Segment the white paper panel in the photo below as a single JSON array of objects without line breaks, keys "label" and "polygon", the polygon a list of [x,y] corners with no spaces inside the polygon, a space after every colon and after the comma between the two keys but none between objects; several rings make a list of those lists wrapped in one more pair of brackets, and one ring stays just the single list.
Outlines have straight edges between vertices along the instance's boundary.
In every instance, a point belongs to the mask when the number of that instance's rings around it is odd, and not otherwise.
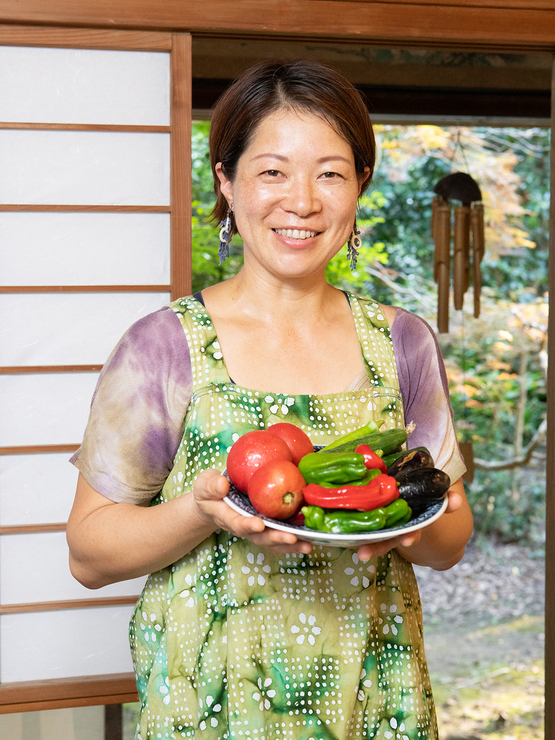
[{"label": "white paper panel", "polygon": [[147,314],[159,309],[170,300],[169,293],[40,293],[31,295],[21,294],[0,294],[0,365],[89,364],[103,364],[121,337],[131,324]]},{"label": "white paper panel", "polygon": [[0,456],[0,526],[22,525],[65,522],[69,515],[73,501],[78,474],[78,470],[69,461],[71,452],[55,453],[5,455]]},{"label": "white paper panel", "polygon": [[81,442],[89,413],[91,399],[98,379],[98,373],[43,373],[29,374],[0,375],[0,446],[55,444],[77,444]]},{"label": "white paper panel", "polygon": [[9,47],[0,47],[0,121],[13,122],[169,125],[169,96],[170,74],[168,53],[146,52]]},{"label": "white paper panel", "polygon": [[133,610],[132,606],[124,606],[25,613],[0,616],[0,678],[2,683],[112,673],[127,673],[133,670],[128,641],[128,623]]},{"label": "white paper panel", "polygon": [[110,205],[169,205],[169,134],[156,134],[97,132],[0,130],[0,202],[18,204],[61,204],[74,205],[87,204]]},{"label": "white paper panel", "polygon": [[70,572],[68,562],[68,548],[64,532],[0,535],[0,603],[5,604],[32,602],[98,598],[111,596],[138,595],[141,591],[146,578],[139,578],[112,584],[92,591],[84,587],[74,579]]},{"label": "white paper panel", "polygon": [[78,213],[64,212],[42,213],[0,212],[0,261],[3,285],[95,285],[118,284],[168,284],[170,280],[170,217],[168,213]]}]

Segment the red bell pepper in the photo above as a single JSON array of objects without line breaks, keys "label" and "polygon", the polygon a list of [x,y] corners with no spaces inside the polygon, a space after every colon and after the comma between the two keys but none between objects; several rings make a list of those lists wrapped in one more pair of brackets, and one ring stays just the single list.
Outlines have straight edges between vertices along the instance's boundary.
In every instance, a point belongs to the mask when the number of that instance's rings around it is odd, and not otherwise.
[{"label": "red bell pepper", "polygon": [[307,504],[333,509],[337,508],[356,509],[364,511],[370,510],[387,505],[399,497],[399,493],[397,481],[393,477],[380,474],[365,485],[345,485],[334,488],[330,488],[314,484],[309,484],[303,488],[303,495]]},{"label": "red bell pepper", "polygon": [[364,459],[364,463],[367,469],[379,469],[382,473],[387,473],[387,467],[383,460],[369,445],[361,444],[356,448],[355,452],[363,455]]}]

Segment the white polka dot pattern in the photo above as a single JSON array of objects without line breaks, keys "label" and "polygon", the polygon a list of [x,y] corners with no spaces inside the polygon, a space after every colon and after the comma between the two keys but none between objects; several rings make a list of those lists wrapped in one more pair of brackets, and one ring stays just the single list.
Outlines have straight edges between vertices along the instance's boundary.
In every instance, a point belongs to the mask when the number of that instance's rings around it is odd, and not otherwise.
[{"label": "white polka dot pattern", "polygon": [[[437,740],[437,731],[422,638],[420,601],[412,566],[394,552],[363,564],[353,550],[315,546],[311,555],[276,555],[223,531],[217,531],[179,562],[149,577],[129,628],[142,709],[136,739],[181,738],[283,740],[387,740]],[[385,418],[385,428],[403,426],[403,413],[389,328],[378,303],[348,295],[372,388],[328,396],[291,396],[237,387],[230,381],[210,318],[203,306],[191,296],[171,304],[182,323],[191,350],[194,392],[186,418],[184,435],[172,471],[155,504],[187,493],[200,470],[212,467],[223,469],[230,446],[244,432],[287,420],[306,430],[315,445],[325,443],[374,419]]]}]

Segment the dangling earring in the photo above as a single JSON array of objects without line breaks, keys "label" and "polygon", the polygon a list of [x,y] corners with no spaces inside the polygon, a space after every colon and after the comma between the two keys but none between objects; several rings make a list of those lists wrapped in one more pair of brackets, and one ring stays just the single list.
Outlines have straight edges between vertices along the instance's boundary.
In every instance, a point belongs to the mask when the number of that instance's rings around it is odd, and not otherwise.
[{"label": "dangling earring", "polygon": [[354,272],[356,268],[358,258],[358,254],[362,245],[362,241],[360,235],[360,231],[358,228],[355,220],[354,226],[348,241],[348,260],[349,258],[351,272]]},{"label": "dangling earring", "polygon": [[219,238],[220,242],[218,256],[219,254],[219,264],[221,265],[229,255],[229,245],[231,238],[232,225],[231,218],[231,214],[233,211],[233,202],[228,208],[226,219],[220,222],[220,227]]}]

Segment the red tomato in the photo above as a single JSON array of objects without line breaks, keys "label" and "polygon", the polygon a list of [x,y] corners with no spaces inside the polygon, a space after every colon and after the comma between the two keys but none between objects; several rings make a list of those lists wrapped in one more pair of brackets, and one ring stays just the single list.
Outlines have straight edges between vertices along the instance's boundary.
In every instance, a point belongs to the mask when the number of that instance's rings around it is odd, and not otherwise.
[{"label": "red tomato", "polygon": [[289,448],[284,440],[266,430],[254,430],[243,435],[234,443],[228,455],[227,462],[227,472],[232,483],[242,492],[247,493],[249,480],[255,471],[264,464],[273,460],[284,460],[291,461],[292,457]]},{"label": "red tomato", "polygon": [[280,436],[287,443],[292,455],[292,462],[297,465],[303,456],[314,451],[313,445],[307,434],[295,425],[290,423],[282,422],[270,426],[268,430],[273,434]]},{"label": "red tomato", "polygon": [[248,490],[249,499],[256,510],[263,515],[277,519],[287,519],[295,514],[300,508],[303,502],[303,495],[302,491],[306,483],[298,468],[293,462],[284,460],[275,460],[265,464],[256,470],[249,481]]}]

